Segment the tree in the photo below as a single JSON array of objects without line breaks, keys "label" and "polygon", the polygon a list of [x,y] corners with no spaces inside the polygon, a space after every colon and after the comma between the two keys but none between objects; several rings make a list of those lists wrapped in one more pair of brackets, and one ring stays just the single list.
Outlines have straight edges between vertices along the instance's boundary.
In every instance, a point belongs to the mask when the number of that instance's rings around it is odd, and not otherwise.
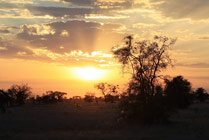
[{"label": "tree", "polygon": [[197,88],[196,92],[195,90],[195,95],[196,99],[200,101],[200,102],[204,102],[205,100],[209,98],[209,95],[204,88]]},{"label": "tree", "polygon": [[0,91],[0,109],[2,113],[5,113],[6,111],[6,106],[8,103],[8,95],[3,89],[1,90]]},{"label": "tree", "polygon": [[22,84],[24,85],[13,85],[9,88],[7,92],[8,92],[8,94],[13,101],[18,105],[21,105],[25,103],[25,101],[29,96],[32,92],[31,91],[31,87],[30,87],[26,84]]},{"label": "tree", "polygon": [[186,107],[192,103],[191,89],[191,85],[189,81],[183,78],[183,76],[177,76],[170,80],[166,80],[165,92],[167,104],[171,109],[181,108],[185,108]]},{"label": "tree", "polygon": [[102,93],[104,97],[105,102],[107,103],[108,102],[112,102],[113,104],[114,100],[114,95],[115,97],[118,93],[119,85],[115,85],[106,83],[99,83],[95,85],[96,88],[100,90],[101,90]]},{"label": "tree", "polygon": [[86,93],[86,94],[84,98],[85,101],[89,103],[94,101],[95,97],[95,94],[90,92]]},{"label": "tree", "polygon": [[47,103],[45,104],[51,103],[55,103],[64,101],[63,100],[65,95],[67,95],[67,93],[58,91],[46,91],[46,94],[43,94],[41,97],[39,96],[36,97],[36,102],[37,100],[40,104],[42,102],[43,103]]},{"label": "tree", "polygon": [[147,122],[156,121],[164,119],[166,115],[158,116],[154,116],[157,107],[154,100],[156,100],[155,96],[156,94],[155,88],[158,84],[159,80],[164,78],[163,75],[160,75],[160,72],[165,69],[171,64],[171,60],[168,54],[168,51],[173,44],[175,44],[176,39],[172,39],[167,37],[155,36],[153,41],[146,40],[140,41],[134,41],[132,36],[128,36],[124,38],[125,40],[125,44],[121,46],[112,48],[112,51],[115,56],[123,66],[123,71],[126,67],[130,71],[132,71],[132,78],[129,84],[128,90],[125,92],[125,96],[121,102],[120,106],[123,118],[129,119],[133,119],[138,120],[142,122]]}]

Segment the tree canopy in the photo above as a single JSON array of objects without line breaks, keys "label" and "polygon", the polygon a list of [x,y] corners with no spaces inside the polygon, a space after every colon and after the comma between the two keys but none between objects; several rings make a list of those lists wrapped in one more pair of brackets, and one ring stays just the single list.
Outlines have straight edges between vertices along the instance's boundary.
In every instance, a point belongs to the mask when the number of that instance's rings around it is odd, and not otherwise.
[{"label": "tree canopy", "polygon": [[134,119],[141,122],[149,122],[162,121],[166,120],[168,116],[167,113],[167,109],[163,101],[159,95],[163,92],[161,87],[159,85],[159,79],[164,79],[164,76],[159,73],[170,65],[172,65],[170,55],[169,57],[168,51],[171,47],[171,46],[175,44],[176,39],[169,38],[167,37],[155,36],[153,40],[149,40],[135,41],[132,36],[128,36],[124,38],[125,40],[125,44],[121,46],[115,47],[112,49],[113,53],[122,65],[122,69],[127,69],[132,71],[132,78],[129,84],[128,90],[126,91],[124,96],[120,104],[121,112],[121,116],[125,119]]},{"label": "tree canopy", "polygon": [[167,68],[171,64],[171,60],[168,54],[168,49],[170,49],[173,44],[175,44],[176,39],[169,38],[167,37],[155,36],[153,41],[147,40],[138,41],[134,41],[132,36],[128,36],[126,37],[125,38],[125,45],[117,47],[112,48],[113,53],[120,63],[122,63],[124,69],[125,68],[132,69],[132,77],[133,83],[137,82],[137,85],[141,87],[141,93],[143,90],[150,90],[149,93],[153,95],[154,93],[154,86],[157,82],[159,78],[164,78],[159,74],[162,70]]}]

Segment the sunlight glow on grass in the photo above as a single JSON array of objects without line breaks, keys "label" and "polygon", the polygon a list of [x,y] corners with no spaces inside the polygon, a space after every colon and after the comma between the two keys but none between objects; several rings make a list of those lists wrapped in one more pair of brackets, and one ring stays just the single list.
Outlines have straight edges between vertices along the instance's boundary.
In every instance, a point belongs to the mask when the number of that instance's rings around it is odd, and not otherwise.
[{"label": "sunlight glow on grass", "polygon": [[104,70],[93,67],[85,67],[83,68],[74,68],[74,72],[77,78],[84,80],[98,80],[102,79],[102,76],[103,78],[105,73]]}]

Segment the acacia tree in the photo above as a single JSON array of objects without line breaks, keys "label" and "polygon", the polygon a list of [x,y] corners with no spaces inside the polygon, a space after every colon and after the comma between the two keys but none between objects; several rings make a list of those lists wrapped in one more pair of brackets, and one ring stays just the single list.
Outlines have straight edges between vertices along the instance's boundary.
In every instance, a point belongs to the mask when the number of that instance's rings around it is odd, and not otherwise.
[{"label": "acacia tree", "polygon": [[95,93],[89,92],[88,91],[85,95],[84,100],[89,103],[94,101],[95,97]]},{"label": "acacia tree", "polygon": [[118,60],[123,64],[123,68],[127,67],[132,69],[132,80],[137,81],[140,85],[142,88],[141,93],[143,89],[150,90],[149,92],[152,96],[154,95],[154,91],[155,85],[158,80],[158,78],[162,78],[162,75],[158,75],[162,70],[167,68],[168,65],[171,65],[171,60],[168,54],[168,49],[175,43],[176,39],[172,39],[167,37],[156,36],[154,37],[154,41],[145,40],[136,42],[133,42],[133,37],[128,35],[125,39],[126,45],[125,45],[121,47],[115,47],[112,49],[113,53]]},{"label": "acacia tree", "polygon": [[11,98],[12,100],[13,98],[14,102],[16,102],[17,105],[21,105],[25,103],[25,101],[29,96],[32,92],[31,91],[31,87],[30,87],[26,84],[22,84],[24,85],[13,85],[9,88],[7,92],[8,92],[8,94]]},{"label": "acacia tree", "polygon": [[106,103],[109,102],[114,102],[114,96],[118,94],[119,85],[115,85],[106,83],[101,82],[103,83],[99,83],[95,85],[96,88],[100,90],[101,90],[102,93],[104,97]]},{"label": "acacia tree", "polygon": [[[169,38],[167,37],[155,36],[153,41],[146,40],[140,41],[134,41],[132,36],[128,36],[124,38],[125,40],[125,44],[121,46],[112,48],[112,51],[115,56],[123,66],[123,69],[127,68],[132,71],[132,78],[129,84],[129,87],[126,93],[127,98],[126,98],[125,102],[122,102],[122,111],[125,117],[134,118],[141,117],[141,120],[145,120],[151,116],[153,116],[152,111],[155,106],[153,103],[153,99],[155,95],[155,90],[157,85],[160,78],[164,78],[163,75],[160,75],[160,72],[165,69],[171,64],[171,60],[168,54],[168,51],[173,44],[175,44],[176,39]],[[145,112],[147,112],[148,116]]]},{"label": "acacia tree", "polygon": [[192,97],[191,90],[192,92],[191,83],[187,80],[182,77],[184,76],[177,76],[170,80],[166,79],[165,84],[166,82],[164,93],[166,96],[167,107],[169,107],[169,109],[175,109],[177,108],[182,109],[188,107],[192,102]]},{"label": "acacia tree", "polygon": [[8,103],[8,94],[2,89],[0,89],[0,109],[2,113],[5,113],[6,111],[6,106]]},{"label": "acacia tree", "polygon": [[197,88],[194,94],[195,94],[196,99],[200,101],[200,102],[204,102],[205,100],[209,98],[209,95],[204,88],[200,87],[201,88]]}]

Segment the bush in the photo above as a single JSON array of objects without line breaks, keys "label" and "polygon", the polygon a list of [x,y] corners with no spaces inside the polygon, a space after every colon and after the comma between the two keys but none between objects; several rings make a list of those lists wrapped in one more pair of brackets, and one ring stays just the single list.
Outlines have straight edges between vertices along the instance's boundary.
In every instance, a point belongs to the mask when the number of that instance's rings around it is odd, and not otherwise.
[{"label": "bush", "polygon": [[86,93],[86,94],[84,98],[85,101],[89,103],[94,101],[95,97],[95,94],[93,93]]},{"label": "bush", "polygon": [[209,94],[207,93],[205,89],[201,88],[198,88],[194,93],[196,99],[200,101],[201,102],[203,102],[209,98]]},{"label": "bush", "polygon": [[14,104],[21,105],[25,104],[26,99],[29,97],[32,92],[31,91],[31,87],[30,87],[26,84],[24,85],[13,85],[9,88],[7,92],[10,99],[10,103],[13,105]]},{"label": "bush", "polygon": [[46,94],[41,95],[43,96],[38,96],[37,94],[36,101],[39,103],[43,103],[48,104],[51,103],[49,104],[53,103],[62,102],[64,98],[65,95],[67,95],[67,93],[58,91],[47,91]]},{"label": "bush", "polygon": [[188,107],[192,102],[191,86],[190,82],[183,78],[183,76],[178,76],[176,77],[175,77],[171,80],[166,80],[165,92],[167,105],[168,106],[172,109],[176,109],[177,108],[182,109]]}]

